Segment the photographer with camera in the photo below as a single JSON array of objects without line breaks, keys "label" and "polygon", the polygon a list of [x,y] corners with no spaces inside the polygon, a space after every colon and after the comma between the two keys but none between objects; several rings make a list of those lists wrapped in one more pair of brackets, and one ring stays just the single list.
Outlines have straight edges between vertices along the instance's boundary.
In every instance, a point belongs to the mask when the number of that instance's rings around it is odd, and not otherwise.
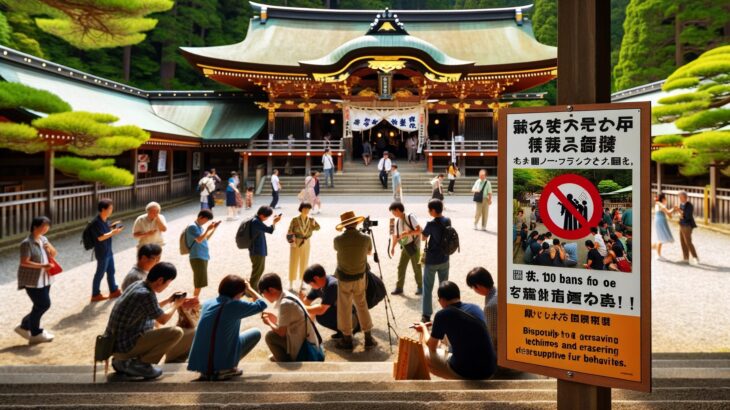
[{"label": "photographer with camera", "polygon": [[[164,355],[169,362],[186,354],[192,341],[192,337],[185,337],[182,329],[176,326],[155,328],[155,322],[160,325],[165,325],[175,313],[177,308],[189,303],[197,303],[196,299],[185,299],[186,293],[176,293],[159,303],[156,295],[166,290],[177,275],[175,266],[167,262],[161,262],[153,267],[145,280],[132,283],[115,304],[110,315],[105,334],[110,336],[114,339],[112,364],[115,371],[123,375],[137,378],[152,379],[159,377],[163,371],[156,365]],[[171,306],[166,310],[162,310],[166,306]]]},{"label": "photographer with camera", "polygon": [[251,221],[251,228],[252,246],[249,247],[249,254],[252,265],[252,271],[249,282],[253,288],[257,288],[259,279],[261,278],[265,268],[265,262],[268,252],[265,234],[272,234],[277,223],[281,220],[282,214],[279,214],[274,217],[272,225],[268,226],[264,223],[268,218],[272,216],[274,212],[272,207],[263,205],[259,208],[255,217]]},{"label": "photographer with camera", "polygon": [[194,297],[198,297],[203,287],[207,287],[208,283],[208,262],[210,258],[209,247],[208,241],[222,221],[213,221],[204,231],[203,226],[214,218],[210,210],[204,209],[199,212],[196,221],[187,227],[185,233],[185,244],[189,251],[189,258],[191,267],[193,271],[194,285]]},{"label": "photographer with camera", "polygon": [[[98,204],[98,215],[89,223],[84,231],[84,238],[88,235],[92,237],[94,255],[97,260],[97,267],[93,278],[91,302],[97,302],[121,296],[121,291],[117,285],[115,279],[115,269],[112,245],[112,238],[122,232],[124,228],[120,220],[108,224],[108,218],[112,215],[114,207],[113,203],[111,199],[101,199]],[[105,273],[110,293],[108,297],[101,294],[100,286]]]},{"label": "photographer with camera", "polygon": [[401,256],[397,267],[398,276],[396,288],[391,294],[396,295],[402,294],[405,278],[406,271],[409,261],[413,269],[417,286],[416,295],[422,295],[422,271],[420,263],[420,242],[421,228],[417,220],[413,214],[406,214],[405,209],[403,204],[399,202],[394,202],[390,205],[389,209],[395,218],[395,223],[392,229],[392,243],[390,251],[390,255],[394,255],[396,245],[400,243],[401,251]]},{"label": "photographer with camera", "polygon": [[371,239],[367,234],[357,231],[357,225],[362,222],[366,222],[364,229],[368,230],[372,225],[369,220],[361,216],[356,216],[354,212],[349,211],[340,215],[341,223],[335,228],[339,231],[345,230],[342,234],[334,238],[334,248],[337,253],[337,263],[336,276],[338,280],[337,313],[337,319],[338,327],[344,336],[338,342],[336,346],[343,349],[353,349],[353,326],[351,314],[353,303],[356,309],[358,319],[365,336],[365,347],[369,348],[378,345],[371,333],[373,325],[367,303],[366,294],[367,284],[366,273],[368,269],[367,258],[373,251]]}]

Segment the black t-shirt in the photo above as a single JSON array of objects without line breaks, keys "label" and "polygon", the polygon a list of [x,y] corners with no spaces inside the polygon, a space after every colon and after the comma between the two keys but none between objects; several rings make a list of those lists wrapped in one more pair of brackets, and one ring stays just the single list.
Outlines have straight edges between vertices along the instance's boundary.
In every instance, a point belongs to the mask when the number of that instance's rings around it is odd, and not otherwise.
[{"label": "black t-shirt", "polygon": [[318,321],[326,323],[332,322],[332,318],[336,324],[337,308],[338,280],[333,276],[326,276],[326,283],[324,287],[320,289],[313,289],[308,293],[307,298],[308,300],[313,301],[319,298],[321,299],[321,304],[330,306],[324,314],[318,316]]},{"label": "black t-shirt", "polygon": [[587,261],[592,261],[590,269],[600,270],[604,270],[603,258],[597,249],[594,248],[589,250],[587,257]]},{"label": "black t-shirt", "polygon": [[530,246],[532,257],[532,263],[537,263],[537,258],[541,249],[542,244],[536,240],[532,242],[531,241]]},{"label": "black t-shirt", "polygon": [[537,262],[539,265],[546,266],[552,266],[553,264],[553,260],[550,256],[550,249],[546,249],[548,250],[541,250],[541,252],[538,256],[537,258]]},{"label": "black t-shirt", "polygon": [[[447,336],[450,344],[452,356],[448,363],[456,373],[465,378],[478,380],[489,378],[495,371],[496,365],[493,347],[482,309],[474,304],[458,302],[437,312],[434,318],[431,336],[438,339],[442,339]],[[471,317],[467,316],[464,312],[468,313]]]},{"label": "black t-shirt", "polygon": [[441,216],[427,223],[422,234],[428,238],[428,244],[425,261],[427,265],[437,265],[449,262],[449,256],[443,250],[441,245],[442,239],[446,226],[450,226],[451,222],[449,218]]}]

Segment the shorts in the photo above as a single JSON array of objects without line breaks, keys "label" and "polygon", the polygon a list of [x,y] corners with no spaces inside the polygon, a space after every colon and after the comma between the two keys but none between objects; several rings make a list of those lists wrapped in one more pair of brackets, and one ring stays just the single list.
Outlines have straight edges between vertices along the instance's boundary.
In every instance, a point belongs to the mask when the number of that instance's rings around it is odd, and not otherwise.
[{"label": "shorts", "polygon": [[208,262],[207,260],[197,259],[190,259],[190,264],[192,268],[193,272],[194,286],[196,288],[202,288],[207,287],[208,283],[208,276],[207,272]]}]

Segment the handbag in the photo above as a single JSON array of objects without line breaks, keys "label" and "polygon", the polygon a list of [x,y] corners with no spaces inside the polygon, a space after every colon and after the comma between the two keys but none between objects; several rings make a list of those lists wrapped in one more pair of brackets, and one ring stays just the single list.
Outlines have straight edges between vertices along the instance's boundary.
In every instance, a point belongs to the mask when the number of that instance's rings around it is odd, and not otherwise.
[{"label": "handbag", "polygon": [[49,257],[49,262],[52,266],[48,271],[49,276],[53,276],[59,274],[63,272],[63,268],[61,266],[55,259],[56,258]]},{"label": "handbag", "polygon": [[318,342],[317,346],[307,340],[308,334],[305,338],[296,357],[295,361],[306,362],[323,362],[325,359],[325,353],[321,346],[322,344],[322,338],[315,323],[311,319],[302,305],[294,298],[290,296],[286,296],[285,298],[290,299],[299,306],[303,313],[305,318],[305,326],[306,328],[308,320],[311,323],[317,337]]},{"label": "handbag", "polygon": [[473,196],[473,201],[478,203],[482,203],[484,199],[484,189],[486,185],[487,181],[485,181],[481,186],[479,192],[475,192]]}]

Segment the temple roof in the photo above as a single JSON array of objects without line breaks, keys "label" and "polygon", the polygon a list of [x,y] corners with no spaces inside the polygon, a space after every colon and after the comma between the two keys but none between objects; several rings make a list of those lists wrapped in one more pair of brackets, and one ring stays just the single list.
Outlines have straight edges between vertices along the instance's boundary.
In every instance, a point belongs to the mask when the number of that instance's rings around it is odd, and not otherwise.
[{"label": "temple roof", "polygon": [[[192,64],[244,69],[265,69],[296,73],[304,73],[300,63],[327,59],[347,46],[362,46],[369,42],[380,44],[379,40],[363,38],[380,36],[364,36],[373,18],[383,11],[369,10],[362,11],[292,8],[250,3],[257,15],[251,19],[245,40],[235,44],[212,47],[182,47],[183,53]],[[526,18],[519,25],[515,17],[519,8],[503,9],[416,11],[394,10],[414,41],[409,44],[431,53],[434,60],[474,63],[474,69],[480,72],[555,67],[558,49],[539,43],[534,37],[530,23]],[[402,36],[391,36],[407,43]]]},{"label": "temple roof", "polygon": [[251,98],[240,98],[230,93],[211,91],[155,91],[143,90],[67,67],[5,47],[0,46],[0,78],[6,81],[19,83],[35,88],[51,92],[70,104],[73,110],[106,113],[117,116],[119,120],[113,125],[135,125],[150,132],[168,136],[199,139],[206,143],[210,142],[238,140],[243,141],[256,137],[266,126],[266,113],[255,106]]}]

